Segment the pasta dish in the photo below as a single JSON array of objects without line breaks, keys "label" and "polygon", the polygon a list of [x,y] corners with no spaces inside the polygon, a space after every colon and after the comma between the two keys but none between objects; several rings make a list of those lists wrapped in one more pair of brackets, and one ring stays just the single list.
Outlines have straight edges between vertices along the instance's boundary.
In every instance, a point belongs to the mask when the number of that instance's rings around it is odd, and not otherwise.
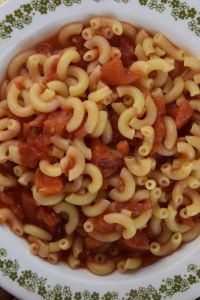
[{"label": "pasta dish", "polygon": [[0,223],[8,225],[14,234],[25,237],[29,244],[30,252],[54,264],[64,260],[72,269],[85,267],[91,272],[98,275],[107,275],[117,269],[122,273],[134,271],[176,251],[183,244],[196,238],[200,232],[200,60],[184,50],[178,48],[160,32],[154,34],[125,22],[114,18],[97,16],[86,22],[78,22],[67,24],[53,37],[15,56],[8,65],[7,73],[1,83],[0,92]]}]

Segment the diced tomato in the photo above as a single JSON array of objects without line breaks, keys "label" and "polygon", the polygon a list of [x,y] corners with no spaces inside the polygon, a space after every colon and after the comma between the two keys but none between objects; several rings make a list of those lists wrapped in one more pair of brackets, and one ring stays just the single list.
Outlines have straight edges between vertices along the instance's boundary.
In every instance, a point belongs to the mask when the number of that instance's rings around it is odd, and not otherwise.
[{"label": "diced tomato", "polygon": [[65,130],[67,122],[71,119],[72,115],[72,112],[70,111],[56,111],[49,114],[47,120],[45,121],[44,122],[43,132],[48,135],[52,136],[53,135],[62,135]]},{"label": "diced tomato", "polygon": [[195,225],[195,224],[194,220],[190,217],[186,219],[185,218],[181,218],[181,222],[191,228]]},{"label": "diced tomato", "polygon": [[75,130],[72,134],[73,134],[74,138],[83,138],[87,135],[87,131],[85,129],[85,125],[84,127],[85,123],[84,121],[79,128]]},{"label": "diced tomato", "polygon": [[32,127],[40,128],[42,127],[44,122],[47,118],[47,114],[42,114],[40,115],[39,115],[34,119],[31,121],[27,123],[24,123],[23,126],[23,134],[26,138],[30,133],[30,131]]},{"label": "diced tomato", "polygon": [[119,36],[114,35],[109,41],[111,45],[119,48],[121,52],[121,59],[123,63],[124,66],[126,67],[130,66],[131,62],[132,64],[134,60],[134,50],[133,45],[129,39],[124,36],[123,35]]},{"label": "diced tomato", "polygon": [[176,110],[176,114],[175,121],[177,128],[178,129],[179,129],[185,125],[191,118],[193,113],[193,110],[191,106],[187,100],[183,100],[180,105]]},{"label": "diced tomato", "polygon": [[41,43],[36,47],[36,51],[41,54],[45,54],[45,55],[52,52],[52,48],[50,44],[46,43]]},{"label": "diced tomato", "polygon": [[19,200],[20,200],[20,204],[23,210],[24,215],[27,221],[30,222],[35,222],[35,220],[37,209],[37,205],[31,193],[27,191],[23,191]]},{"label": "diced tomato", "polygon": [[43,224],[44,224],[45,229],[46,229],[54,235],[60,231],[61,217],[52,211],[45,207],[40,207],[37,212],[36,216],[37,220]]},{"label": "diced tomato", "polygon": [[165,126],[165,125],[161,117],[159,117],[156,121],[153,126],[154,130],[154,134],[155,134],[153,146],[151,150],[150,154],[153,155],[155,154],[158,148],[162,142],[165,137],[165,131],[166,133]]},{"label": "diced tomato", "polygon": [[92,157],[92,158],[91,162],[95,164],[96,166],[100,168],[104,177],[109,177],[114,174],[121,168],[122,164],[122,159],[112,152],[110,148],[104,144],[98,139],[93,139],[91,143]]},{"label": "diced tomato", "polygon": [[85,237],[85,241],[83,242],[85,242],[85,246],[87,250],[92,250],[97,248],[103,245],[104,243],[105,242],[98,241],[90,237]]},{"label": "diced tomato", "polygon": [[0,207],[3,208],[9,208],[20,221],[22,221],[24,219],[24,215],[22,210],[21,208],[15,199],[14,194],[10,192],[0,192]]},{"label": "diced tomato", "polygon": [[140,231],[138,230],[133,238],[129,239],[125,239],[121,238],[118,242],[121,247],[123,247],[128,250],[139,250],[144,251],[149,249],[149,239],[145,231]]},{"label": "diced tomato", "polygon": [[101,189],[106,190],[108,188],[109,184],[109,179],[108,178],[104,178],[103,181],[103,183]]},{"label": "diced tomato", "polygon": [[26,142],[21,142],[19,146],[19,150],[21,158],[21,162],[23,166],[26,166],[31,168],[35,168],[40,159],[48,159],[51,153],[50,141],[48,136],[44,134],[39,134],[38,136],[31,138],[25,143]]},{"label": "diced tomato", "polygon": [[101,77],[103,81],[109,85],[113,86],[124,85],[132,84],[140,78],[143,77],[143,73],[140,71],[134,71],[134,72],[125,68],[124,67],[121,59],[119,58],[115,58],[110,61],[102,66],[102,70]]},{"label": "diced tomato", "polygon": [[164,98],[160,97],[158,97],[154,99],[154,102],[156,106],[157,110],[157,118],[164,116],[166,113],[165,101]]},{"label": "diced tomato", "polygon": [[116,226],[115,224],[110,224],[105,222],[102,215],[99,216],[91,218],[89,218],[89,221],[91,221],[94,227],[94,230],[96,230],[103,233],[106,233],[114,231]]},{"label": "diced tomato", "polygon": [[115,112],[112,110],[109,113],[109,120],[110,120],[113,133],[112,142],[114,145],[118,143],[122,140],[124,140],[124,136],[122,136],[118,129],[118,123],[119,115]]},{"label": "diced tomato", "polygon": [[121,212],[122,209],[125,209],[131,211],[132,215],[132,217],[135,217],[139,215],[145,211],[150,209],[152,208],[152,204],[150,199],[146,199],[146,200],[138,202],[133,200],[130,200],[124,203],[115,203],[113,211],[114,210],[116,212]]},{"label": "diced tomato", "polygon": [[35,177],[35,183],[36,187],[41,194],[46,195],[52,195],[56,194],[63,193],[64,189],[64,186],[63,179],[61,176],[57,177],[52,177],[45,175],[38,169],[37,169]]},{"label": "diced tomato", "polygon": [[0,203],[1,203],[9,207],[10,206],[14,206],[15,204],[15,202],[11,193],[5,192],[0,192]]},{"label": "diced tomato", "polygon": [[127,156],[129,154],[130,150],[129,143],[125,140],[121,141],[116,145],[117,150],[124,156]]}]

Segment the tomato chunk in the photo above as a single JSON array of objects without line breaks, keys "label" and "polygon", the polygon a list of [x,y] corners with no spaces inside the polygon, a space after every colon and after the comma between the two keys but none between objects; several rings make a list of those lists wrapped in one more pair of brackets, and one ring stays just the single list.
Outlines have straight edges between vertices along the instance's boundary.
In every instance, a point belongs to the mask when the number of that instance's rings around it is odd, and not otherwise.
[{"label": "tomato chunk", "polygon": [[72,112],[70,111],[57,111],[49,114],[47,119],[44,123],[44,125],[43,129],[44,133],[51,136],[54,135],[61,135],[64,133],[66,126],[67,122],[71,119],[72,115]]},{"label": "tomato chunk", "polygon": [[56,194],[63,193],[64,189],[64,186],[63,179],[61,176],[57,177],[52,177],[45,175],[38,169],[36,172],[35,179],[35,183],[36,187],[41,194],[46,195],[52,195]]},{"label": "tomato chunk", "polygon": [[19,146],[19,150],[21,158],[21,162],[23,166],[26,166],[31,168],[35,168],[40,159],[48,159],[51,153],[50,141],[48,136],[43,134],[41,134],[37,136],[29,139],[25,144],[25,142],[21,142]]},{"label": "tomato chunk", "polygon": [[37,205],[31,193],[27,191],[23,191],[21,194],[20,200],[20,204],[23,210],[23,212],[27,221],[30,222],[35,222],[35,218],[37,210]]},{"label": "tomato chunk", "polygon": [[160,97],[158,97],[154,99],[154,102],[156,106],[157,110],[157,118],[158,118],[165,115],[166,113],[165,101],[164,98]]},{"label": "tomato chunk", "polygon": [[120,243],[118,244],[128,250],[139,250],[144,251],[149,249],[149,239],[145,231],[140,231],[138,230],[133,238],[129,239],[125,239],[121,238],[118,243]]},{"label": "tomato chunk", "polygon": [[183,100],[180,105],[177,109],[176,112],[175,122],[177,127],[177,129],[179,129],[185,125],[191,118],[193,113],[193,110],[191,106],[187,100]]},{"label": "tomato chunk", "polygon": [[105,242],[98,241],[90,237],[86,237],[84,243],[85,241],[85,246],[87,250],[92,250],[97,248],[103,245],[104,243]]},{"label": "tomato chunk", "polygon": [[91,160],[96,166],[100,168],[104,177],[109,177],[114,174],[121,168],[122,164],[122,159],[112,152],[110,148],[104,144],[98,139],[93,139],[91,143],[92,156],[92,160]]},{"label": "tomato chunk", "polygon": [[119,115],[115,112],[113,110],[109,112],[109,117],[111,124],[111,125],[113,132],[112,142],[114,145],[118,143],[122,140],[124,140],[124,136],[122,135],[121,134],[118,129],[118,123]]},{"label": "tomato chunk", "polygon": [[101,77],[103,81],[109,85],[113,86],[124,85],[132,84],[133,83],[143,76],[143,73],[140,71],[134,71],[134,72],[125,68],[124,67],[121,59],[119,58],[115,58],[110,61],[102,66],[102,72]]},{"label": "tomato chunk", "polygon": [[150,154],[153,155],[155,154],[159,146],[162,142],[165,137],[165,131],[166,133],[165,126],[165,125],[162,119],[163,118],[158,118],[154,124],[153,126],[154,130],[154,134],[155,134],[153,146],[151,150]]},{"label": "tomato chunk", "polygon": [[146,199],[146,200],[138,202],[133,200],[130,200],[124,203],[115,203],[114,207],[114,211],[117,212],[121,212],[122,209],[125,209],[131,211],[132,215],[132,217],[136,217],[145,211],[150,209],[152,208],[152,204],[150,199]]},{"label": "tomato chunk", "polygon": [[43,224],[44,224],[45,229],[46,229],[54,235],[60,230],[59,227],[61,223],[61,217],[52,211],[49,210],[45,207],[40,207],[36,215],[37,220]]},{"label": "tomato chunk", "polygon": [[114,231],[116,226],[115,224],[110,224],[105,222],[102,215],[101,216],[93,217],[95,218],[90,218],[89,221],[91,221],[94,227],[94,230],[96,230],[103,233],[106,233]]},{"label": "tomato chunk", "polygon": [[129,143],[125,140],[121,141],[116,145],[117,150],[124,156],[127,156],[128,155],[130,150]]},{"label": "tomato chunk", "polygon": [[44,121],[47,119],[47,115],[46,114],[42,114],[40,115],[39,115],[34,119],[31,121],[27,123],[24,123],[23,126],[23,135],[27,138],[30,133],[30,131],[32,127],[38,128],[42,128],[43,126]]}]

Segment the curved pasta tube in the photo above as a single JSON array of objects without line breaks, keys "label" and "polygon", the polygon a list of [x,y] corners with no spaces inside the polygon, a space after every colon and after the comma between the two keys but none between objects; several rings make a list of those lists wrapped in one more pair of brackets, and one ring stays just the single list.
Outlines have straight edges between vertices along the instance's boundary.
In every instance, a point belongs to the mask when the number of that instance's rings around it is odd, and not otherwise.
[{"label": "curved pasta tube", "polygon": [[135,134],[135,129],[130,127],[130,123],[131,121],[136,115],[135,109],[132,108],[134,107],[130,107],[120,114],[120,116],[118,120],[118,128],[121,134],[129,139],[133,139],[133,138]]},{"label": "curved pasta tube", "polygon": [[57,94],[61,96],[65,97],[69,96],[68,88],[64,82],[57,80],[52,80],[54,81],[49,81],[47,84],[48,89],[52,90]]},{"label": "curved pasta tube", "polygon": [[60,44],[60,45],[64,47],[68,45],[70,37],[73,35],[77,35],[81,34],[81,33],[83,29],[83,24],[80,22],[73,22],[75,23],[68,24],[61,29],[59,33],[58,40]]},{"label": "curved pasta tube", "polygon": [[102,27],[111,27],[112,31],[115,35],[121,35],[123,32],[123,27],[122,23],[118,20],[114,18],[108,17],[96,17],[92,19],[91,18],[90,23],[91,27],[96,30]]},{"label": "curved pasta tube", "polygon": [[2,118],[4,119],[0,119],[0,142],[8,141],[9,140],[15,137],[19,134],[21,130],[21,126],[19,122],[17,120],[6,118]]},{"label": "curved pasta tube", "polygon": [[102,110],[103,111],[99,111],[99,115],[97,124],[95,128],[91,134],[91,137],[95,138],[101,136],[103,133],[106,127],[107,122],[108,118],[108,114],[107,112]]},{"label": "curved pasta tube", "polygon": [[36,187],[34,185],[32,188],[33,197],[37,204],[39,207],[39,205],[48,206],[56,205],[57,204],[63,200],[65,195],[63,194],[50,195],[46,196],[42,195],[40,191],[37,191]]},{"label": "curved pasta tube", "polygon": [[74,257],[73,253],[70,253],[68,256],[67,260],[69,267],[73,269],[77,269],[80,265],[80,260],[76,257]]},{"label": "curved pasta tube", "polygon": [[137,229],[135,225],[134,220],[127,216],[121,213],[112,213],[104,215],[104,221],[108,223],[109,224],[118,224],[124,227],[123,232],[122,230],[122,235],[124,239],[129,239],[133,237],[136,233]]},{"label": "curved pasta tube", "polygon": [[165,135],[164,144],[167,149],[171,149],[175,146],[177,139],[177,133],[176,124],[172,118],[168,116],[164,116],[163,119],[165,126]]},{"label": "curved pasta tube", "polygon": [[161,223],[162,225],[162,219],[158,218],[157,217],[153,215],[151,218],[150,223],[150,228],[153,233],[153,234],[157,236],[158,235],[162,232],[162,228]]},{"label": "curved pasta tube", "polygon": [[73,193],[68,196],[65,197],[65,201],[71,204],[77,205],[80,206],[88,205],[92,203],[96,198],[97,197],[97,193],[92,193],[88,192],[84,194],[77,194]]},{"label": "curved pasta tube", "polygon": [[109,197],[114,200],[118,202],[125,202],[132,198],[135,192],[135,181],[131,173],[126,168],[122,168],[121,172],[120,173],[120,177],[123,182],[124,186],[122,191],[117,188],[112,189],[109,194]]},{"label": "curved pasta tube", "polygon": [[156,153],[162,156],[166,157],[176,155],[174,154],[178,151],[177,150],[175,145],[172,149],[168,149],[163,145],[165,144],[160,144],[158,148]]},{"label": "curved pasta tube", "polygon": [[179,61],[183,61],[184,59],[184,50],[178,49],[161,33],[159,32],[155,34],[153,38],[154,43],[160,47],[162,49],[169,55],[173,57],[175,59]]},{"label": "curved pasta tube", "polygon": [[137,44],[135,48],[135,56],[136,56],[138,61],[147,61],[148,59],[148,58],[145,54],[144,50],[141,44]]},{"label": "curved pasta tube", "polygon": [[173,85],[172,89],[169,90],[165,96],[166,103],[171,103],[180,97],[184,89],[184,80],[180,77],[178,77],[174,79]]},{"label": "curved pasta tube", "polygon": [[177,152],[182,154],[182,155],[181,159],[186,161],[188,160],[193,161],[195,158],[195,151],[192,145],[188,143],[184,142],[178,142],[177,145]]},{"label": "curved pasta tube", "polygon": [[92,156],[92,153],[90,148],[86,146],[85,141],[84,143],[84,139],[80,139],[76,138],[78,139],[74,139],[72,143],[73,147],[74,146],[81,151],[85,158],[86,159],[91,160]]},{"label": "curved pasta tube", "polygon": [[47,56],[46,55],[37,53],[38,54],[30,55],[27,61],[26,66],[28,70],[30,78],[34,81],[39,81],[42,77],[42,75],[40,71],[40,67],[42,67],[42,69],[47,58]]},{"label": "curved pasta tube", "polygon": [[29,237],[28,235],[28,240],[30,244],[30,251],[32,255],[39,255],[39,257],[46,258],[48,257],[49,253],[49,244],[46,243],[35,237],[30,235]]},{"label": "curved pasta tube", "polygon": [[114,260],[108,259],[105,263],[101,263],[93,262],[88,260],[86,264],[88,270],[94,274],[99,275],[107,275],[111,273],[115,270],[116,264]]},{"label": "curved pasta tube", "polygon": [[92,232],[88,232],[88,235],[93,238],[101,242],[107,242],[109,243],[114,242],[120,239],[121,237],[121,232],[114,231],[112,232],[107,233],[103,233],[93,230]]},{"label": "curved pasta tube", "polygon": [[77,80],[77,84],[73,85],[70,86],[69,89],[70,96],[72,96],[74,97],[82,95],[87,89],[89,85],[89,79],[87,74],[82,68],[75,66],[69,66],[67,75],[70,76],[75,77]]},{"label": "curved pasta tube", "polygon": [[4,175],[1,173],[0,174],[0,186],[5,187],[13,187],[17,185],[17,181],[16,178]]},{"label": "curved pasta tube", "polygon": [[157,71],[156,76],[154,79],[154,80],[153,84],[154,88],[160,88],[164,86],[167,80],[168,76],[169,75],[165,72],[161,71]]},{"label": "curved pasta tube", "polygon": [[91,49],[84,53],[83,57],[83,61],[84,60],[88,62],[96,60],[98,58],[98,54],[99,54],[97,49]]},{"label": "curved pasta tube", "polygon": [[169,209],[160,207],[158,203],[153,207],[153,215],[156,217],[160,219],[166,219],[168,216],[168,210]]},{"label": "curved pasta tube", "polygon": [[182,241],[185,242],[189,242],[193,240],[198,236],[199,236],[200,232],[200,223],[198,220],[196,223],[191,229],[186,232],[182,234]]},{"label": "curved pasta tube", "polygon": [[18,179],[18,183],[19,181],[20,185],[24,186],[28,186],[30,184],[34,184],[35,180],[35,173],[30,171],[26,171],[28,172],[24,172]]},{"label": "curved pasta tube", "polygon": [[59,163],[51,164],[46,160],[41,160],[39,163],[39,167],[41,172],[46,175],[49,176],[53,177],[57,177],[61,175],[62,174],[62,170]]},{"label": "curved pasta tube", "polygon": [[107,39],[101,36],[97,35],[95,35],[90,39],[85,42],[84,46],[88,49],[90,49],[97,48],[99,52],[99,56],[98,59],[101,64],[104,64],[108,62],[110,58],[111,52],[111,48],[110,44],[107,40]]},{"label": "curved pasta tube", "polygon": [[88,100],[87,100],[83,102],[84,107],[87,113],[87,116],[85,124],[85,129],[87,132],[87,133],[91,134],[94,130],[97,125],[99,116],[99,112],[97,104],[95,102]]},{"label": "curved pasta tube", "polygon": [[83,244],[84,240],[82,236],[79,236],[75,237],[75,238],[72,245],[72,252],[74,257],[77,258],[82,251],[83,253],[83,246],[84,246]]},{"label": "curved pasta tube", "polygon": [[26,63],[28,58],[36,53],[36,51],[34,50],[28,50],[19,54],[11,60],[11,61],[8,67],[8,75],[9,79],[12,79],[18,76],[20,70]]},{"label": "curved pasta tube", "polygon": [[185,138],[188,143],[190,144],[199,151],[200,151],[200,137],[196,136],[186,136]]},{"label": "curved pasta tube", "polygon": [[153,44],[153,39],[149,37],[148,37],[144,39],[142,45],[144,52],[146,56],[150,56],[150,55],[155,53],[155,50]]},{"label": "curved pasta tube", "polygon": [[[42,98],[42,89],[41,89],[39,84],[38,83],[34,83],[30,89],[30,96],[31,106],[36,110],[40,112],[47,113],[51,112],[57,109],[59,105],[59,102],[57,98],[53,96],[55,95],[54,92],[48,101],[46,101],[43,99]],[[46,92],[50,91],[52,90],[47,89]],[[51,92],[50,93],[51,95]]]},{"label": "curved pasta tube", "polygon": [[194,216],[199,214],[200,212],[200,196],[198,192],[194,190],[188,188],[185,192],[184,194],[189,197],[192,201],[192,203],[188,205],[186,205],[186,207],[181,209],[180,214],[182,217],[186,218]]},{"label": "curved pasta tube", "polygon": [[53,237],[52,236],[49,232],[39,227],[34,225],[26,224],[23,229],[24,229],[24,233],[31,235],[44,241],[48,241],[52,240]]},{"label": "curved pasta tube", "polygon": [[13,233],[19,236],[22,236],[24,231],[23,230],[23,225],[21,223],[15,216],[10,209],[5,208],[1,208],[0,211],[0,224],[3,224],[8,223],[10,226]]},{"label": "curved pasta tube", "polygon": [[175,183],[175,184],[172,191],[172,200],[173,206],[178,207],[182,204],[183,200],[183,195],[186,188],[189,187],[192,189],[196,189],[200,187],[200,181],[196,178],[194,176],[190,176],[186,178]]},{"label": "curved pasta tube", "polygon": [[177,210],[172,207],[173,206],[169,204],[168,209],[168,216],[165,220],[165,222],[169,230],[171,230],[173,232],[178,232],[183,233],[189,230],[191,228],[187,226],[188,225],[178,223],[176,220]]},{"label": "curved pasta tube", "polygon": [[88,217],[95,217],[100,215],[109,207],[110,203],[111,202],[105,199],[102,199],[92,205],[90,205],[82,206],[81,209],[84,215]]},{"label": "curved pasta tube", "polygon": [[68,220],[66,224],[65,225],[65,230],[68,235],[71,235],[75,230],[78,227],[79,223],[79,213],[77,207],[69,203],[65,202],[61,202],[53,207],[54,211],[58,214],[65,213],[63,214],[67,214],[68,218]]},{"label": "curved pasta tube", "polygon": [[[19,96],[21,92],[21,91],[17,86],[16,82],[14,82],[9,85],[7,95],[7,102],[9,110],[15,115],[16,115],[20,117],[29,117],[33,115],[35,113],[34,108],[31,103],[25,106],[21,106],[18,102]],[[21,84],[22,84],[24,88],[28,89],[31,88],[32,83],[30,79],[23,77],[21,77]]]},{"label": "curved pasta tube", "polygon": [[151,173],[150,177],[154,179],[158,184],[158,185],[162,187],[163,186],[168,186],[170,185],[170,181],[169,178],[168,178],[159,171],[156,170],[156,171],[151,172]]},{"label": "curved pasta tube", "polygon": [[171,237],[169,241],[168,241],[164,244],[160,244],[156,242],[151,243],[150,246],[150,252],[155,255],[158,256],[165,256],[170,254],[176,250],[178,249],[182,242],[182,234],[178,232],[175,232]]},{"label": "curved pasta tube", "polygon": [[156,120],[157,114],[157,109],[155,104],[153,100],[149,94],[146,99],[146,116],[142,119],[136,118],[138,117],[133,117],[133,118],[130,122],[130,126],[134,128],[139,130],[143,127],[147,125],[153,125]]},{"label": "curved pasta tube", "polygon": [[146,227],[149,220],[151,219],[152,215],[152,209],[148,209],[150,210],[145,211],[142,213],[137,217],[133,219],[133,220],[135,224],[136,229],[142,229]]},{"label": "curved pasta tube", "polygon": [[184,83],[185,90],[189,92],[191,97],[192,97],[196,96],[200,94],[200,90],[198,85],[192,80],[186,80]]},{"label": "curved pasta tube", "polygon": [[141,156],[147,156],[150,152],[152,148],[154,141],[154,137],[155,135],[153,127],[148,125],[141,128],[141,132],[144,138],[143,141],[142,145],[139,147],[138,152]]},{"label": "curved pasta tube", "polygon": [[157,58],[153,58],[147,61],[137,61],[132,64],[130,68],[131,71],[136,71],[140,70],[141,71],[146,75],[154,71],[158,71],[169,72],[173,70],[174,69],[174,65],[168,61],[159,57],[155,57]]},{"label": "curved pasta tube", "polygon": [[112,95],[113,91],[107,86],[105,85],[101,87],[95,91],[94,91],[90,93],[89,92],[88,99],[91,101],[93,101],[97,103],[98,102],[100,102],[108,97]]},{"label": "curved pasta tube", "polygon": [[55,146],[61,150],[66,151],[67,151],[67,148],[68,150],[70,144],[70,140],[69,139],[65,139],[58,135],[53,136],[51,137],[51,141]]},{"label": "curved pasta tube", "polygon": [[11,141],[8,141],[0,143],[0,164],[4,163],[8,160],[9,156],[9,146],[12,145],[18,145],[18,141],[13,140],[9,140]]},{"label": "curved pasta tube", "polygon": [[75,97],[67,97],[65,100],[64,98],[62,102],[61,100],[61,105],[62,109],[71,109],[73,110],[73,114],[71,119],[69,121],[66,126],[66,130],[69,132],[72,132],[79,128],[83,121],[84,117],[84,107],[82,102],[79,98]]},{"label": "curved pasta tube", "polygon": [[55,75],[53,71],[54,71],[55,67],[57,67],[58,62],[60,57],[60,54],[54,54],[47,58],[45,62],[44,63],[43,70],[45,78],[51,80],[55,77]]},{"label": "curved pasta tube", "polygon": [[75,147],[73,146],[69,146],[66,156],[60,160],[60,165],[64,173],[65,173],[65,169],[66,169],[71,159],[73,159],[74,163],[73,167],[69,169],[68,174],[68,180],[71,181],[78,178],[83,172],[85,167],[85,158],[81,151]]},{"label": "curved pasta tube", "polygon": [[16,143],[13,143],[9,145],[8,154],[9,152],[8,156],[8,160],[21,165],[21,157],[19,149],[19,141],[16,141]]},{"label": "curved pasta tube", "polygon": [[192,162],[186,162],[179,167],[181,168],[175,169],[173,169],[171,165],[167,163],[161,166],[161,172],[170,179],[173,180],[181,180],[189,176],[192,171],[193,166]]},{"label": "curved pasta tube", "polygon": [[67,237],[61,239],[54,242],[50,242],[49,245],[49,249],[50,253],[54,253],[58,252],[62,250],[67,250],[71,248],[73,239],[72,238],[71,236]]},{"label": "curved pasta tube", "polygon": [[87,187],[89,192],[91,193],[95,193],[99,191],[103,183],[103,177],[101,172],[99,168],[93,164],[89,163],[86,163],[85,166],[85,170],[84,168],[83,174],[89,175],[92,179],[92,180],[88,185]]},{"label": "curved pasta tube", "polygon": [[134,101],[133,108],[138,115],[140,115],[144,110],[145,105],[145,101],[143,93],[137,88],[132,86],[121,86],[117,87],[117,93],[119,97],[125,96],[123,95],[130,96]]},{"label": "curved pasta tube", "polygon": [[185,67],[189,67],[192,71],[197,72],[199,72],[200,70],[200,60],[197,58],[193,56],[185,55],[184,56],[184,65]]},{"label": "curved pasta tube", "polygon": [[152,162],[151,158],[142,159],[137,161],[134,157],[125,157],[124,160],[125,164],[130,172],[134,175],[137,176],[146,176],[151,170],[152,166]]},{"label": "curved pasta tube", "polygon": [[59,60],[57,66],[56,75],[58,79],[59,80],[64,81],[67,77],[68,72],[68,68],[71,62],[72,63],[77,63],[80,59],[80,55],[76,49],[72,47],[70,47],[66,49],[66,50],[62,55]]},{"label": "curved pasta tube", "polygon": [[112,103],[111,106],[114,111],[119,115],[121,115],[125,110],[126,112],[127,108],[122,102],[115,102],[117,103]]}]

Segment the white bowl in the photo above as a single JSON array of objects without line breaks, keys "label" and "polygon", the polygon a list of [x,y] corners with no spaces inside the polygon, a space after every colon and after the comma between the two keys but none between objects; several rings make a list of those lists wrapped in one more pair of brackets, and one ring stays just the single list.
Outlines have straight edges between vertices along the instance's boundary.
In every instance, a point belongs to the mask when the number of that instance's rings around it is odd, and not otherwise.
[{"label": "white bowl", "polygon": [[[55,266],[29,254],[27,242],[14,236],[5,226],[0,226],[0,285],[21,299],[45,299],[49,300],[68,299],[99,300],[164,299],[178,299],[193,300],[200,295],[200,237],[194,241],[181,247],[177,252],[170,256],[162,259],[158,262],[129,275],[123,275],[115,273],[105,277],[98,277],[85,270],[72,270],[63,264]],[[182,2],[169,0],[96,0],[47,0],[47,6],[44,0],[31,1],[25,0],[9,0],[0,7],[0,49],[1,75],[3,75],[9,61],[13,55],[23,49],[29,48],[37,42],[45,39],[53,34],[64,24],[72,21],[85,19],[94,15],[111,15],[130,22],[136,25],[155,31],[160,31],[167,35],[174,43],[188,50],[198,56],[200,52],[200,11],[200,2],[196,0]],[[26,13],[21,6],[25,4],[31,5],[26,7]],[[24,15],[19,17],[21,11]]]}]

